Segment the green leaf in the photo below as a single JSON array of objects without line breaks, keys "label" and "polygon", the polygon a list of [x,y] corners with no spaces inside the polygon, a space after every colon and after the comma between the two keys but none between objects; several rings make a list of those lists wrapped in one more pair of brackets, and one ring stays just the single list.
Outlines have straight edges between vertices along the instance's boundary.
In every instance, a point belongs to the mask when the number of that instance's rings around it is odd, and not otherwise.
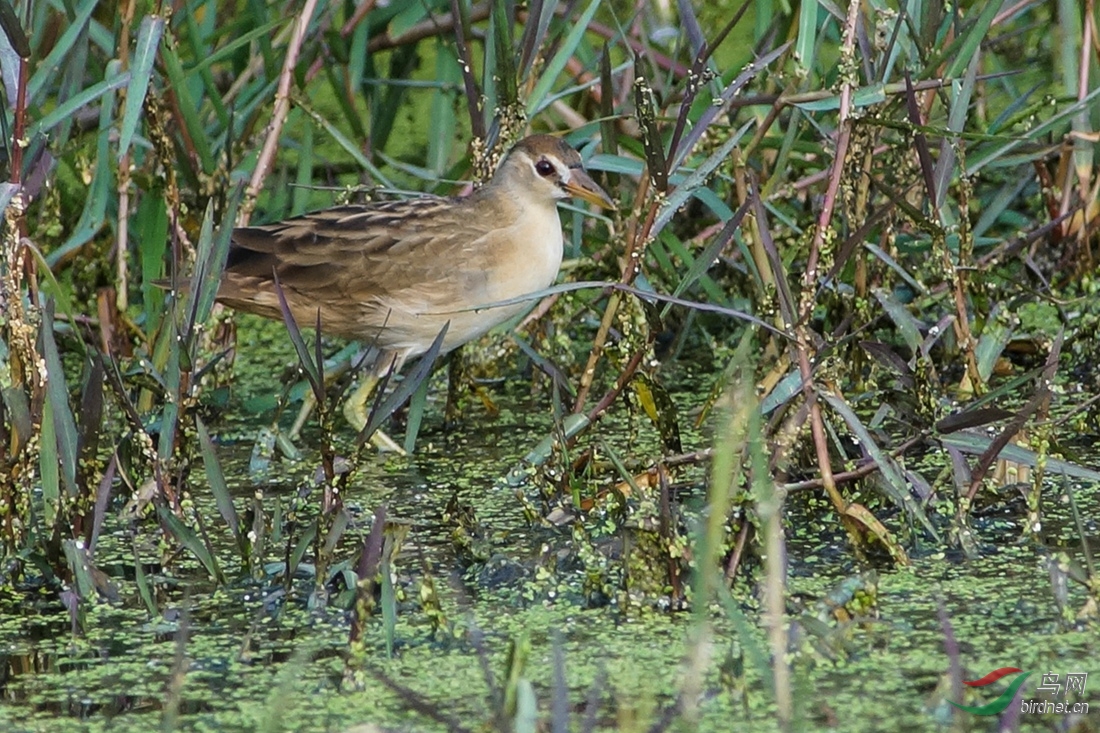
[{"label": "green leaf", "polygon": [[284,25],[287,21],[282,17],[277,17],[276,19],[252,29],[240,35],[234,35],[230,41],[212,53],[203,57],[197,64],[186,69],[186,74],[190,76],[207,70],[214,64],[226,61],[241,48],[249,46],[255,41],[265,38],[270,38],[275,30]]},{"label": "green leaf", "polygon": [[191,308],[189,313],[187,333],[192,333],[195,326],[204,323],[209,317],[215,301],[225,263],[227,259],[236,216],[243,192],[243,185],[238,185],[233,190],[226,205],[217,231],[213,232],[213,198],[208,205],[199,238],[196,264],[191,283]]},{"label": "green leaf", "polygon": [[[851,103],[853,110],[882,103],[887,99],[886,91],[887,87],[883,82],[876,82],[854,90],[851,96]],[[818,100],[794,103],[796,107],[808,111],[815,112],[839,110],[841,95],[837,94]]]},{"label": "green leaf", "polygon": [[119,159],[126,155],[138,124],[152,72],[157,49],[164,29],[164,20],[158,16],[146,16],[142,21],[134,51],[130,69],[130,78],[127,90],[125,106],[119,133]]},{"label": "green leaf", "polygon": [[62,544],[67,563],[75,584],[80,599],[96,599],[96,586],[89,560],[81,542],[71,539],[65,539]]},{"label": "green leaf", "polygon": [[[27,101],[28,107],[42,104],[38,97],[47,83],[55,81],[63,59],[71,52],[88,23],[91,14],[99,4],[99,0],[84,0],[75,10],[71,22],[46,57],[37,63],[37,69],[27,84]],[[14,100],[9,100],[9,104],[14,105]]]},{"label": "green leaf", "polygon": [[572,22],[572,28],[551,60],[546,66],[541,76],[528,97],[526,109],[528,119],[532,119],[549,104],[547,97],[562,72],[579,45],[596,11],[601,4],[601,0],[592,0],[584,12]]},{"label": "green leaf", "polygon": [[881,289],[874,289],[873,294],[886,311],[914,356],[919,354],[922,340],[917,319],[910,313],[906,307],[891,294]]},{"label": "green leaf", "polygon": [[[286,297],[277,273],[274,273],[274,287],[278,300],[284,323],[299,360],[299,364],[304,372],[318,403],[323,405],[325,400],[325,387],[321,365],[317,363],[306,344]],[[316,329],[319,333],[323,326],[320,320],[320,309],[317,313]]]},{"label": "green leaf", "polygon": [[220,464],[217,457],[210,435],[204,423],[200,417],[196,416],[195,420],[202,457],[208,481],[219,512],[229,528],[235,539],[240,540],[240,532],[239,519]]},{"label": "green leaf", "polygon": [[843,398],[826,390],[818,390],[818,394],[826,400],[835,412],[841,416],[879,470],[889,497],[912,518],[916,518],[936,540],[940,542],[940,536],[921,507],[914,499],[900,467],[894,459],[883,452],[862,422]]},{"label": "green leaf", "polygon": [[[518,100],[517,80],[516,75],[514,41],[512,33],[513,25],[509,16],[506,0],[492,0],[491,17],[491,25],[493,36],[493,44],[492,49],[494,62],[491,68],[486,62],[485,77],[492,77],[500,85],[493,106],[501,109],[513,107]],[[486,48],[487,59],[490,49]],[[487,91],[489,85],[485,85]]]},{"label": "green leaf", "polygon": [[287,575],[285,580],[288,587],[291,584],[305,554],[316,537],[318,529],[318,520],[314,518],[299,538],[291,554],[289,563],[286,571]]},{"label": "green leaf", "polygon": [[[1008,157],[1008,153],[1020,146],[1043,138],[1063,125],[1080,112],[1095,109],[1097,100],[1100,96],[1100,86],[1097,86],[1083,98],[1068,106],[1062,108],[1048,119],[1013,137],[1005,144],[981,155],[968,154],[967,166],[969,175],[973,176],[985,166],[993,164],[1016,167],[1025,161]],[[1026,161],[1034,160],[1046,155],[1045,149],[1038,149],[1028,154]]]},{"label": "green leaf", "polygon": [[385,420],[395,412],[430,375],[433,364],[439,353],[450,323],[447,321],[427,351],[419,357],[416,365],[405,377],[396,388],[371,410],[367,423],[356,438],[356,445],[362,445],[378,429]]},{"label": "green leaf", "polygon": [[47,375],[47,399],[50,403],[52,420],[57,446],[57,459],[60,465],[60,474],[63,485],[70,497],[77,495],[76,470],[78,443],[78,435],[74,416],[69,402],[65,376],[53,333],[54,327],[52,306],[45,309],[41,333],[43,357],[45,362]]},{"label": "green leaf", "polygon": [[164,36],[160,54],[169,87],[176,96],[178,103],[177,107],[181,116],[176,122],[185,128],[186,133],[194,146],[202,171],[208,175],[214,172],[215,162],[206,131],[199,113],[199,106],[193,97],[175,46],[174,38],[170,35]]},{"label": "green leaf", "polygon": [[[47,257],[47,261],[53,266],[88,242],[100,229],[105,221],[108,200],[111,195],[111,185],[112,177],[110,147],[111,137],[114,130],[114,87],[106,90],[100,109],[99,128],[96,139],[96,162],[94,176],[86,196],[83,210],[74,231],[66,242],[51,252]],[[113,60],[108,63],[107,72],[108,78],[115,78],[119,87],[126,82],[125,75],[117,76],[118,60]]]},{"label": "green leaf", "polygon": [[[992,445],[994,438],[981,431],[965,430],[939,436],[940,443],[956,448],[964,453],[980,456]],[[1047,474],[1059,475],[1063,474],[1069,477],[1094,482],[1100,482],[1100,471],[1068,461],[1048,456],[1043,456],[1044,467]],[[1039,466],[1039,457],[1036,452],[1013,443],[1008,443],[997,456],[998,460],[1010,461],[1034,468]]]},{"label": "green leaf", "polygon": [[[981,11],[976,21],[963,36],[961,40],[961,46],[956,52],[951,48],[947,49],[945,58],[950,59],[949,64],[944,74],[945,78],[952,79],[959,77],[979,52],[982,43],[986,37],[993,20],[1004,4],[1005,0],[989,0],[988,2],[971,7],[981,7]],[[958,40],[952,46],[958,45]]]},{"label": "green leaf", "polygon": [[163,290],[154,284],[164,273],[164,259],[168,242],[168,213],[166,203],[161,192],[147,191],[141,196],[132,230],[138,239],[138,255],[140,264],[142,296],[146,321],[144,333],[151,334],[156,332],[163,320],[165,295]]},{"label": "green leaf", "polygon": [[380,566],[381,583],[380,596],[380,604],[383,620],[383,628],[387,657],[393,658],[396,639],[397,607],[395,590],[392,577],[392,539],[387,538]]},{"label": "green leaf", "polygon": [[144,570],[143,565],[137,553],[136,543],[135,541],[134,552],[134,562],[135,582],[140,596],[151,618],[156,618],[158,615],[158,609],[154,599],[153,588]]},{"label": "green leaf", "polygon": [[[734,236],[750,206],[750,202],[746,200],[734,215],[730,218],[719,232],[697,257],[692,258],[686,250],[680,257],[690,265],[672,294],[675,298],[680,296],[708,271]],[[727,299],[719,286],[708,277],[704,281],[704,287],[710,297],[720,304],[727,304]],[[666,315],[671,306],[667,304],[662,312],[662,316]],[[677,244],[683,245],[674,237],[670,238]]]},{"label": "green leaf", "polygon": [[[952,96],[947,124],[948,136],[944,138],[940,156],[937,162],[933,178],[936,197],[933,206],[933,211],[940,211],[945,201],[949,182],[954,176],[956,159],[952,133],[957,134],[963,132],[970,106],[970,102],[975,86],[976,77],[980,56],[975,54],[973,61],[968,67],[964,78],[959,82],[952,82]],[[941,219],[945,218],[946,212],[941,212]]]},{"label": "green leaf", "polygon": [[159,505],[157,509],[161,523],[175,539],[195,556],[207,571],[211,577],[221,584],[225,584],[225,579],[217,561],[195,531],[181,521],[167,506]]},{"label": "green leaf", "polygon": [[704,185],[711,174],[722,164],[728,161],[731,152],[738,145],[748,129],[755,124],[755,120],[749,120],[738,130],[727,138],[717,150],[713,153],[694,171],[672,190],[658,211],[651,229],[651,236],[656,236],[671,220],[674,214]]},{"label": "green leaf", "polygon": [[[99,98],[129,83],[131,79],[131,72],[119,72],[111,74],[109,69],[107,78],[102,81],[87,88],[58,106],[52,111],[41,118],[30,127],[28,137],[32,137],[46,133],[58,124],[74,115],[77,111]],[[112,106],[110,98],[106,105]]]},{"label": "green leaf", "polygon": [[437,43],[436,48],[436,79],[442,83],[432,94],[431,103],[431,113],[428,123],[429,128],[427,166],[437,178],[445,174],[449,166],[449,159],[456,133],[456,117],[454,103],[454,90],[462,81],[459,68],[453,55],[449,53],[442,43]]},{"label": "green leaf", "polygon": [[798,33],[795,45],[794,57],[796,62],[802,69],[804,74],[808,74],[814,60],[817,36],[817,22],[819,7],[817,0],[803,0],[800,4]]},{"label": "green leaf", "polygon": [[1004,323],[999,316],[1001,309],[1001,303],[995,303],[985,321],[975,352],[975,356],[979,375],[984,382],[988,382],[998,359],[1011,339],[1014,333],[1014,329]]},{"label": "green leaf", "polygon": [[385,187],[394,189],[398,188],[365,156],[356,144],[345,135],[334,125],[322,115],[303,104],[301,108],[305,110],[316,123],[322,126],[338,145],[359,165],[370,174],[374,181]]},{"label": "green leaf", "polygon": [[415,448],[415,444],[422,422],[426,406],[430,380],[425,379],[418,386],[411,398],[407,414],[404,443],[403,448],[407,454],[412,455]]}]

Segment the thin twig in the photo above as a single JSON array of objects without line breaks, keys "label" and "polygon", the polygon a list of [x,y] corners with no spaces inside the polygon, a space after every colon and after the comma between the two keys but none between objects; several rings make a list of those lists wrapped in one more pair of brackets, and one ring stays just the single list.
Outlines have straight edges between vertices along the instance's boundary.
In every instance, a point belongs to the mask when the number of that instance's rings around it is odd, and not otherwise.
[{"label": "thin twig", "polygon": [[[610,296],[599,330],[594,340],[591,353],[581,378],[581,382],[575,402],[573,412],[578,414],[582,411],[595,376],[596,367],[603,353],[607,338],[622,296],[617,291]],[[641,271],[642,257],[645,242],[649,237],[658,208],[658,203],[655,199],[651,204],[644,224],[627,240],[631,243],[626,253],[620,284],[629,287]],[[649,176],[643,174],[636,201],[643,201],[648,191]],[[597,415],[599,409],[592,412]],[[618,383],[624,375],[620,375]]]},{"label": "thin twig", "polygon": [[23,157],[25,146],[27,90],[29,79],[29,59],[20,57],[19,64],[19,83],[17,89],[12,142],[10,156],[10,182],[16,184],[22,184],[22,173]]},{"label": "thin twig", "polygon": [[[118,208],[116,248],[116,309],[121,313],[128,309],[128,270],[127,261],[128,239],[130,175],[131,156],[128,150],[119,162],[118,177]],[[128,68],[130,63],[129,33],[121,32],[119,42],[119,57],[122,69]],[[135,11],[135,0],[130,0],[126,4],[121,21],[121,27],[126,29],[131,26]],[[124,101],[128,92],[123,90],[122,98]]]},{"label": "thin twig", "polygon": [[290,90],[293,79],[293,74],[310,21],[317,4],[317,0],[307,0],[295,23],[287,48],[276,94],[274,110],[265,141],[239,210],[238,225],[246,225],[248,221],[265,178],[272,165],[283,127],[290,109]]},{"label": "thin twig", "polygon": [[[847,502],[838,491],[833,477],[823,417],[813,384],[810,350],[814,346],[808,320],[816,301],[819,259],[825,236],[825,232],[829,230],[845,162],[851,131],[852,95],[857,79],[846,77],[841,88],[837,146],[826,195],[811,244],[803,282],[802,301],[800,305],[795,352],[797,364],[802,378],[804,398],[810,410],[811,431],[819,470],[824,488],[849,531],[853,543],[858,543],[858,536],[844,519]],[[854,50],[860,3],[852,0],[849,5],[840,57],[842,67],[852,67],[851,60]]]},{"label": "thin twig", "polygon": [[[373,38],[368,44],[368,51],[372,53],[395,48],[415,43],[426,38],[447,34],[454,30],[461,19],[456,17],[454,13],[445,13],[417,23],[406,31],[395,37],[387,33]],[[471,23],[485,20],[489,18],[491,10],[490,3],[483,3],[471,7],[468,15]]]}]

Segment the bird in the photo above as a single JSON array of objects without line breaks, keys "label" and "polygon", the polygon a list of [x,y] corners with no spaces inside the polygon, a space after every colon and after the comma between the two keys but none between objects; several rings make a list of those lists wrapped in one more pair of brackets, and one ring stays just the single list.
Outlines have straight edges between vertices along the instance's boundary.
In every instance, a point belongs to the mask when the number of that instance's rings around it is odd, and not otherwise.
[{"label": "bird", "polygon": [[[441,356],[480,336],[533,305],[530,301],[479,308],[533,294],[554,284],[563,256],[563,236],[556,204],[571,197],[611,210],[615,203],[585,170],[580,154],[562,138],[538,133],[517,141],[486,184],[464,197],[421,196],[407,199],[339,206],[265,225],[234,228],[227,260],[216,298],[234,309],[281,320],[282,316],[275,278],[297,323],[312,324],[319,318],[322,332],[369,344],[366,376],[343,408],[346,419],[358,432],[367,423],[367,400],[381,378],[400,371],[405,362],[428,351],[446,323],[447,329],[439,352]],[[291,434],[301,428],[302,415]]]}]

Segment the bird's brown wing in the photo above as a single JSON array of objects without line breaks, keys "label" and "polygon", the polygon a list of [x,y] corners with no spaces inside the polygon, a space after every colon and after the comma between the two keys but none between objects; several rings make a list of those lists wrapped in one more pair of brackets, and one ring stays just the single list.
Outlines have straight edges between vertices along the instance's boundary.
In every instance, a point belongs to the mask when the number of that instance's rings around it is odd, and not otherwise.
[{"label": "bird's brown wing", "polygon": [[488,222],[478,222],[476,201],[428,197],[363,206],[342,206],[268,225],[236,228],[218,298],[232,307],[278,319],[281,313],[273,283],[273,271],[277,276],[293,312],[302,325],[313,324],[318,308],[327,331],[361,339],[378,327],[372,304],[386,301],[391,295],[428,283],[445,284],[449,263],[467,254],[471,244],[479,238]]}]

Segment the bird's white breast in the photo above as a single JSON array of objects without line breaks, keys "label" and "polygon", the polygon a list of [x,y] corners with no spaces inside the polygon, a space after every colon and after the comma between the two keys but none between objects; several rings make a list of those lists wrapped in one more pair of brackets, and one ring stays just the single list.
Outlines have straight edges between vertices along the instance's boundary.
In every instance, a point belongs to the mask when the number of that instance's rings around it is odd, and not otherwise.
[{"label": "bird's white breast", "polygon": [[[530,208],[493,244],[497,246],[500,267],[487,278],[486,293],[495,301],[510,299],[533,293],[553,285],[560,269],[563,253],[563,239],[559,216],[556,206],[551,204]],[[531,306],[533,302],[516,309],[521,310]]]},{"label": "bird's white breast", "polygon": [[563,253],[563,238],[557,207],[551,203],[523,209],[510,226],[500,221],[481,239],[470,243],[470,247],[486,254],[477,270],[470,270],[468,261],[453,268],[451,286],[461,288],[460,294],[441,286],[423,285],[403,291],[400,298],[379,300],[376,307],[388,310],[386,332],[382,338],[386,347],[415,354],[423,353],[445,322],[449,324],[443,347],[444,353],[482,335],[494,327],[533,307],[539,299],[535,298],[506,306],[481,307],[535,293],[553,284],[559,271]]}]

